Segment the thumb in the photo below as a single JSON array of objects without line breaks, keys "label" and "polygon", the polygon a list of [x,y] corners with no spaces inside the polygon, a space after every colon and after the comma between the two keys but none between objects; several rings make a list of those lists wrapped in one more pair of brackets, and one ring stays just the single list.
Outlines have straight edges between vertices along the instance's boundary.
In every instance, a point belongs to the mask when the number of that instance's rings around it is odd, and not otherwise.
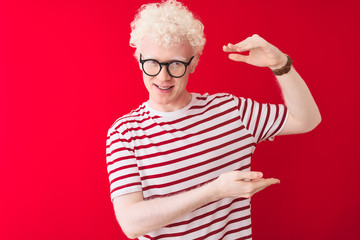
[{"label": "thumb", "polygon": [[245,62],[246,64],[248,60],[248,56],[240,54],[229,54],[228,58],[229,56],[229,60],[230,59],[234,61]]}]

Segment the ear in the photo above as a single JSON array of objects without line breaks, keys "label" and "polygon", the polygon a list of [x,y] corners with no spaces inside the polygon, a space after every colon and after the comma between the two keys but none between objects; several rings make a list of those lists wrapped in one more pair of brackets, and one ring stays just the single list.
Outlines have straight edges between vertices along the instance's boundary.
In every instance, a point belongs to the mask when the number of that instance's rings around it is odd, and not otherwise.
[{"label": "ear", "polygon": [[140,51],[139,53],[138,49],[136,49],[133,56],[134,56],[134,57],[138,63],[139,65],[140,70],[142,71],[142,67],[140,61],[139,62],[140,56]]},{"label": "ear", "polygon": [[197,53],[194,57],[194,58],[189,66],[190,67],[189,71],[190,69],[190,73],[194,73],[199,61],[200,53]]}]

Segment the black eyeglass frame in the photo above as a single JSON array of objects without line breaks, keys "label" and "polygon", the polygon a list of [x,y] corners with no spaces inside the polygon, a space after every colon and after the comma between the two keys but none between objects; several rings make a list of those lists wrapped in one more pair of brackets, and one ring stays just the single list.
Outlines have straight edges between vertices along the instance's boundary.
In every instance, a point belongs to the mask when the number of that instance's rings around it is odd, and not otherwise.
[{"label": "black eyeglass frame", "polygon": [[[188,62],[185,62],[177,60],[169,62],[160,62],[155,59],[142,59],[142,55],[140,52],[140,58],[139,60],[142,65],[142,69],[145,74],[152,77],[157,76],[161,71],[162,70],[162,66],[166,66],[167,71],[170,76],[176,78],[180,78],[185,75],[185,74],[187,70],[187,66],[190,65],[191,61],[193,60],[194,56],[192,56]],[[169,68],[170,64],[174,63],[175,62],[184,64],[185,68],[185,69],[184,73],[180,76],[175,76],[170,73]],[[144,68],[144,63],[148,61],[152,61],[156,62],[160,65],[160,69],[159,69],[158,73],[152,75],[147,73]]]}]

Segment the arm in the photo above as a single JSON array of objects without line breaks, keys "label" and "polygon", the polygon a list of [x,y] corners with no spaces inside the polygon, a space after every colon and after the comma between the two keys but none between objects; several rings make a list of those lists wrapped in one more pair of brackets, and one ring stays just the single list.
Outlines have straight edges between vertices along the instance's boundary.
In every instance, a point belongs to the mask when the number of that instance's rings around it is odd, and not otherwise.
[{"label": "arm", "polygon": [[[321,116],[318,108],[305,82],[292,66],[290,71],[286,74],[277,77],[284,98],[285,104],[289,111],[289,117],[283,129],[279,134],[280,135],[303,133],[310,131],[316,127],[321,122]],[[235,45],[229,44],[223,47],[224,52],[238,52],[235,54],[229,54],[229,59],[236,61],[245,62],[252,65],[262,67],[268,67],[272,69],[278,69],[285,65],[287,60],[286,55],[258,35],[254,35]],[[237,54],[246,51],[250,51],[248,55]]]},{"label": "arm", "polygon": [[289,115],[287,123],[279,134],[280,135],[303,133],[308,132],[314,129],[321,121],[321,116],[318,108],[307,86],[301,77],[293,67],[292,67],[290,71],[286,74],[277,77],[280,86],[284,97],[285,104],[289,110]]},{"label": "arm", "polygon": [[[142,192],[137,192],[125,195],[115,198],[113,202],[116,216],[118,221],[124,232],[129,238],[135,238],[142,235],[165,226],[173,222],[179,218],[211,202],[227,197],[242,197],[249,198],[257,192],[271,185],[279,182],[279,180],[271,178],[267,179],[262,179],[262,173],[256,172],[251,172],[233,171],[221,175],[216,180],[195,189],[172,196],[143,201]],[[243,181],[246,179],[251,179],[254,181]]]}]

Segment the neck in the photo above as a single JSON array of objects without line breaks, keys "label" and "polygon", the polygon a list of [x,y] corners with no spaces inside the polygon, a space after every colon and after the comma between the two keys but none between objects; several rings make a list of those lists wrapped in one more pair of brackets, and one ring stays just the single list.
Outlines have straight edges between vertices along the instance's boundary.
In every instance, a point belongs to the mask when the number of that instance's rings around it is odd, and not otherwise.
[{"label": "neck", "polygon": [[164,112],[171,112],[179,110],[187,106],[191,102],[192,98],[192,97],[191,93],[187,92],[186,92],[182,98],[182,100],[175,103],[172,102],[168,103],[157,103],[149,99],[148,104],[149,102],[150,107],[157,111]]}]

